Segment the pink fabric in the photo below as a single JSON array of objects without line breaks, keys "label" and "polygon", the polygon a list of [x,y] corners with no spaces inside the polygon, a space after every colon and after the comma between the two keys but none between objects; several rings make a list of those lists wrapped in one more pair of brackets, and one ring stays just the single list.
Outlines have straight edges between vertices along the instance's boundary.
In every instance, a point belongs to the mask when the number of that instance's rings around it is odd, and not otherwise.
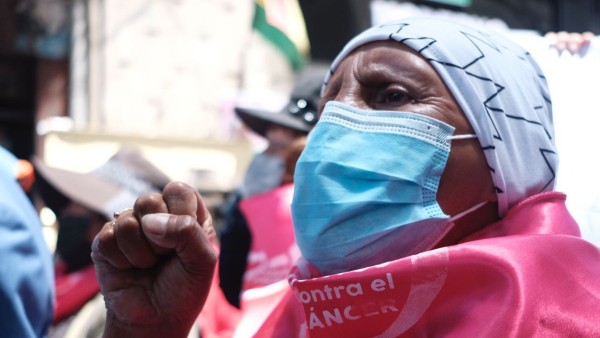
[{"label": "pink fabric", "polygon": [[62,264],[58,264],[55,268],[55,305],[53,323],[55,324],[76,313],[92,298],[101,290],[96,278],[95,266],[91,263],[88,267],[72,272],[66,272],[66,265]]},{"label": "pink fabric", "polygon": [[[531,197],[512,208],[502,220],[471,236],[462,243],[434,250],[376,266],[320,278],[317,271],[308,264],[299,264],[293,269],[289,280],[294,293],[304,307],[306,321],[311,337],[596,337],[600,336],[600,249],[579,238],[579,229],[564,205],[565,195],[557,192],[548,192]],[[269,320],[275,329],[294,315],[292,310]],[[282,306],[294,309],[299,302],[289,298],[290,303]]]},{"label": "pink fabric", "polygon": [[[279,304],[286,301],[289,288],[287,278],[290,270],[300,255],[295,239],[291,215],[291,204],[294,188],[293,184],[288,184],[277,188],[265,193],[246,198],[240,202],[240,208],[245,217],[252,234],[252,243],[248,259],[248,264],[244,277],[244,284],[241,299],[241,317],[233,337],[248,337],[259,331],[267,319],[280,311]],[[286,325],[286,329],[295,332],[291,325]],[[290,322],[298,322],[297,317]],[[303,317],[300,310],[299,320]]]},{"label": "pink fabric", "polygon": [[[219,278],[218,273],[214,273],[211,288],[208,295],[202,310],[197,319],[198,324],[202,334],[202,338],[227,338],[232,336],[239,321],[241,314],[239,309],[231,305],[226,299],[219,285]],[[217,244],[213,243],[213,246],[218,256],[219,248]],[[218,272],[218,264],[214,270]]]},{"label": "pink fabric", "polygon": [[286,279],[291,267],[301,255],[295,241],[294,231],[292,223],[291,210],[291,204],[294,188],[293,184],[288,184],[261,194],[255,195],[242,200],[239,205],[252,234],[252,242],[248,258],[248,263],[244,277],[244,290],[265,286]]},{"label": "pink fabric", "polygon": [[[286,279],[281,281],[264,287],[252,289],[247,291],[242,294],[241,305],[241,317],[233,337],[236,338],[257,337],[255,333],[260,332],[267,321],[282,309],[278,307],[290,301],[285,297],[289,297],[289,287]],[[291,322],[303,321],[303,314],[300,308],[300,314],[297,319]],[[291,325],[285,325],[285,331],[292,330]],[[294,334],[285,334],[280,337],[294,337]],[[264,337],[273,337],[273,335],[267,335]]]}]

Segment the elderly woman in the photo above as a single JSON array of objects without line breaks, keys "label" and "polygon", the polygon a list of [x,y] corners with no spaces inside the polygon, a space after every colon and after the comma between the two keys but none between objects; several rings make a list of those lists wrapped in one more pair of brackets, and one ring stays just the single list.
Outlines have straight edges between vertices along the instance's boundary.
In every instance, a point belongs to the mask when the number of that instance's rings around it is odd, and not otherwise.
[{"label": "elderly woman", "polygon": [[[553,139],[551,103],[543,74],[528,53],[503,38],[447,22],[430,19],[412,19],[371,28],[348,43],[332,65],[322,92],[321,116],[296,167],[293,208],[295,232],[303,257],[289,275],[291,288],[257,336],[304,327],[311,337],[391,337],[404,336],[467,337],[600,336],[600,250],[580,238],[578,227],[564,206],[565,194],[553,191],[558,160]],[[134,209],[105,226],[92,247],[108,311],[107,336],[184,336],[200,309],[207,294],[216,258],[209,243],[212,232],[210,217],[197,193],[181,183],[169,184],[162,194],[139,197]],[[292,325],[296,309],[305,314]]]}]

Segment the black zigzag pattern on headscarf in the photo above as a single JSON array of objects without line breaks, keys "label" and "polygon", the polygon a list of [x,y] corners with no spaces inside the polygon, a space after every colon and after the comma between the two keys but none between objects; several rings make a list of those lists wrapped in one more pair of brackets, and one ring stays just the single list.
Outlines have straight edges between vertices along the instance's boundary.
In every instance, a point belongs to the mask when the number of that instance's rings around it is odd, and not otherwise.
[{"label": "black zigzag pattern on headscarf", "polygon": [[[529,63],[537,64],[537,63],[533,57],[530,52],[525,51],[525,55],[526,61],[531,62]],[[550,105],[552,105],[552,102],[550,98],[545,95],[544,96],[544,91],[542,88],[538,88],[540,89],[540,94],[543,100]],[[547,87],[547,80],[545,76],[545,75],[537,73],[536,75],[540,78]]]},{"label": "black zigzag pattern on headscarf", "polygon": [[[485,55],[477,45],[469,38],[470,34],[460,31],[464,36],[468,38],[478,51],[480,55],[476,57],[465,65],[458,65],[445,61],[425,57],[430,62],[435,62],[443,65],[447,67],[451,67],[463,70],[468,75],[482,81],[490,82],[497,90],[484,100],[483,104],[487,115],[495,132],[492,136],[496,139],[502,141],[500,134],[492,117],[490,111],[505,113],[502,109],[490,106],[489,102],[495,98],[504,88],[504,87],[490,79],[482,76],[479,76],[466,70],[466,69],[485,57]],[[407,24],[403,24],[395,33],[390,34],[390,39],[399,42],[403,43],[410,40],[431,40],[428,44],[417,51],[421,54],[424,49],[428,48],[438,41],[428,37],[412,38],[394,39],[394,35],[399,33]],[[500,52],[499,48],[490,42],[488,43],[483,42],[496,51]],[[495,150],[495,146],[493,145],[482,147],[483,151],[490,150]],[[494,185],[495,193],[505,193],[500,187]],[[495,168],[491,167],[488,162],[488,167],[493,176],[496,172]]]},{"label": "black zigzag pattern on headscarf", "polygon": [[[479,75],[467,69],[486,57],[478,43],[484,44],[499,53],[502,53],[500,46],[487,39],[485,33],[477,32],[483,36],[481,38],[463,31],[459,32],[476,48],[479,54],[472,60],[463,65],[455,64],[447,61],[435,59],[430,57],[424,57],[430,62],[434,62],[444,66],[463,70],[467,75],[478,80],[490,83],[495,89],[482,103],[486,111],[486,114],[495,132],[492,137],[498,141],[502,141],[502,137],[500,132],[497,127],[492,113],[501,113],[507,118],[522,121],[542,128],[549,139],[552,139],[552,135],[541,122],[505,112],[502,108],[493,106],[489,103],[504,91],[505,87],[488,77]],[[401,24],[395,33],[390,34],[389,39],[402,43],[411,40],[429,40],[429,43],[417,50],[421,54],[426,49],[437,43],[436,39],[430,37],[406,38],[398,39],[393,37],[401,32],[408,24]],[[555,171],[552,167],[546,156],[547,153],[555,153],[547,149],[539,149],[551,175],[551,179],[547,182],[542,191],[550,185],[555,180]],[[525,56],[515,55],[518,59],[528,62],[527,58],[532,58],[527,52]],[[490,150],[495,150],[494,144],[482,147],[483,151]],[[551,104],[550,99],[541,94],[543,100]],[[503,190],[496,186],[495,189],[497,193],[503,193]],[[546,81],[545,77],[539,73],[535,75]],[[497,171],[488,164],[490,170],[493,174]],[[540,105],[531,108],[536,110],[544,107]]]},{"label": "black zigzag pattern on headscarf", "polygon": [[[480,41],[497,51],[500,52],[499,48],[489,41],[485,42],[480,39],[462,31],[461,32],[474,46],[480,54],[464,65],[458,65],[447,61],[426,57],[429,62],[434,62],[445,66],[463,70],[466,74],[479,80],[491,83],[497,90],[482,102],[495,133],[492,135],[495,139],[502,140],[500,133],[491,115],[490,111],[504,113],[504,111],[500,108],[490,106],[489,102],[495,98],[500,92],[504,90],[504,87],[492,80],[492,79],[469,72],[467,69],[485,57],[485,55],[480,48],[470,37]],[[431,41],[417,52],[421,53],[425,49],[438,42],[435,39],[427,37],[411,38],[395,39],[394,35],[398,34],[407,24],[403,24],[395,33],[390,34],[390,39],[402,43],[411,40],[423,40],[427,39]]]},{"label": "black zigzag pattern on headscarf", "polygon": [[540,192],[545,191],[546,188],[555,180],[556,176],[555,170],[554,170],[551,165],[549,160],[548,162],[548,156],[557,156],[556,152],[550,149],[544,149],[540,148],[539,150],[542,156],[552,175],[550,179],[546,184],[540,191]]}]

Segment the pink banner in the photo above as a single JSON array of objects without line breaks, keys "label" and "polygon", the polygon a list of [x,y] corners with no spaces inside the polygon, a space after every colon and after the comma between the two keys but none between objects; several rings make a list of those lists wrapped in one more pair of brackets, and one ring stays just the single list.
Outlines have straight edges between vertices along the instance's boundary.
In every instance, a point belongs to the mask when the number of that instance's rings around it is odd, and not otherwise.
[{"label": "pink banner", "polygon": [[600,336],[600,249],[579,238],[579,229],[564,206],[565,194],[551,192],[537,195],[514,207],[504,219],[473,235],[463,243],[426,252],[376,266],[324,277],[311,264],[299,262],[290,275],[290,284],[296,297],[303,306],[310,337],[581,337]]}]

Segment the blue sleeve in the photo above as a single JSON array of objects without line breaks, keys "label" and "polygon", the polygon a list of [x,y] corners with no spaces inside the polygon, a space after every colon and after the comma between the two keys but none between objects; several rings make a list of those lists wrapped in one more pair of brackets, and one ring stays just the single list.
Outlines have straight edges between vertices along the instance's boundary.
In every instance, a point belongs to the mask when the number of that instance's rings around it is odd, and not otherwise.
[{"label": "blue sleeve", "polygon": [[[54,282],[52,258],[42,234],[42,229],[37,214],[30,201],[17,183],[11,171],[4,167],[0,167],[0,336],[5,337],[45,337],[53,316]],[[6,152],[0,148],[0,163],[8,163]]]}]

